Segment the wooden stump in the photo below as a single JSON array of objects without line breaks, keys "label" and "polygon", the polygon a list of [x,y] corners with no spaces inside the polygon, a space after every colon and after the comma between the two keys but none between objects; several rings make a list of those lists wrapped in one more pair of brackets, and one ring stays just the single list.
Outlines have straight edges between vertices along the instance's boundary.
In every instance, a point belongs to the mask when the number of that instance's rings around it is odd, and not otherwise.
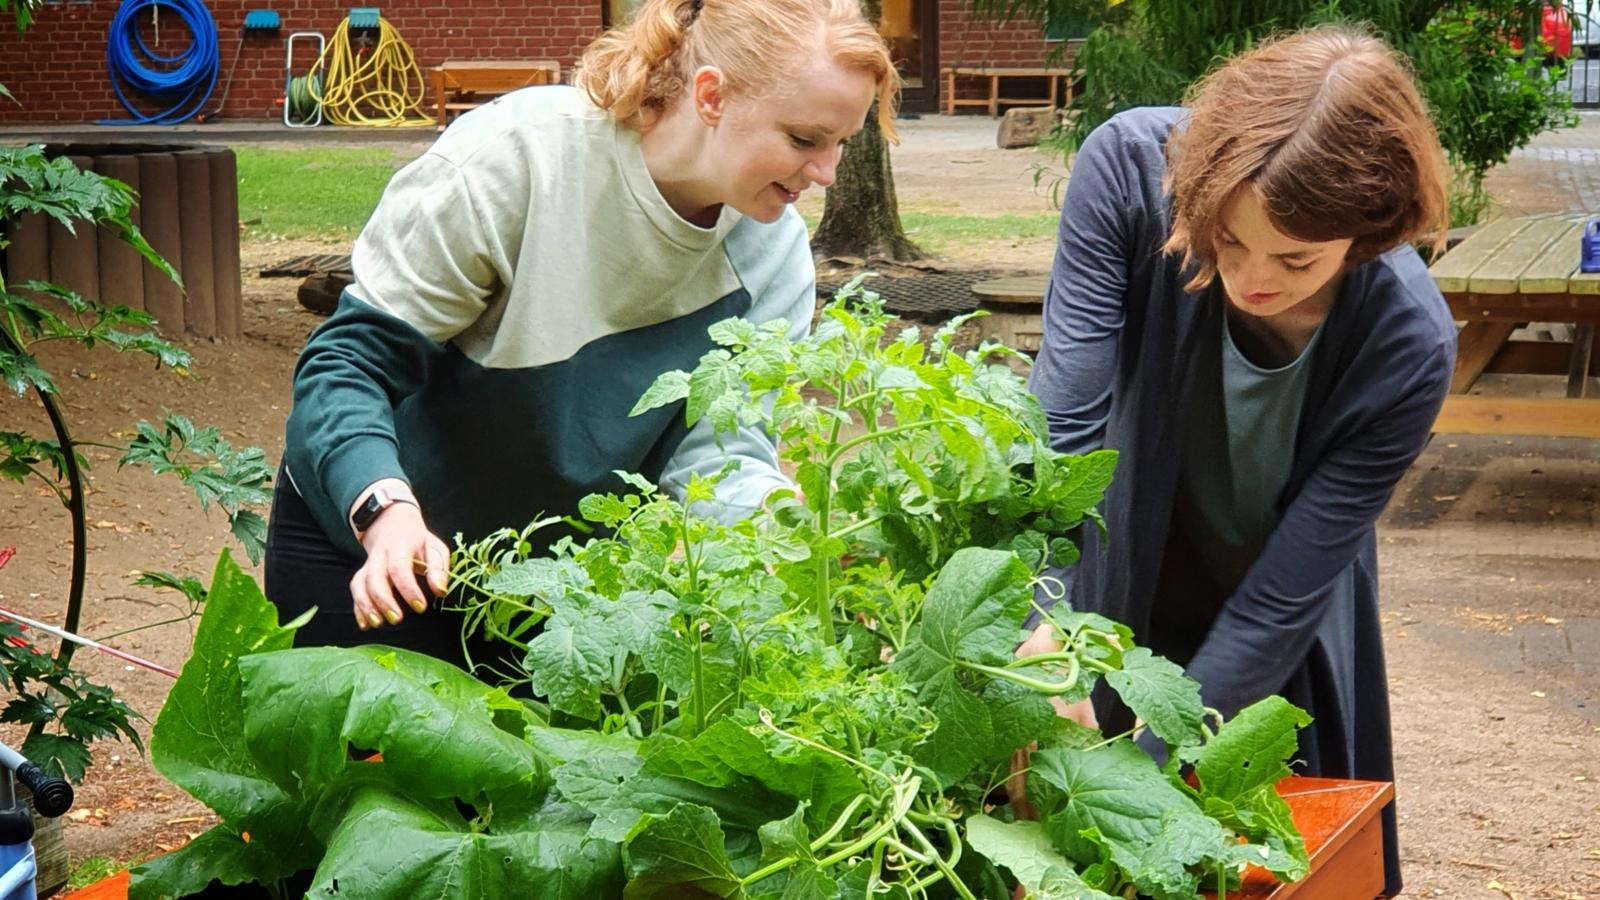
[{"label": "wooden stump", "polygon": [[183,322],[190,333],[207,340],[216,338],[216,301],[213,256],[209,165],[207,154],[201,151],[174,153],[177,166],[180,245],[179,259],[170,260],[177,265],[184,278]]},{"label": "wooden stump", "polygon": [[[115,230],[107,226],[101,226],[99,234],[99,264],[100,284],[96,300],[106,306],[121,305],[138,310],[144,310],[144,260],[137,250],[120,239]],[[136,156],[122,154],[109,154],[93,159],[96,173],[124,182],[137,194],[140,190],[139,164]],[[142,227],[141,208],[136,204],[131,214],[133,225]]]},{"label": "wooden stump", "polygon": [[1040,108],[1020,107],[1007,110],[1002,118],[997,135],[997,144],[1000,149],[1011,149],[1035,146],[1045,136],[1051,131],[1056,119],[1055,109],[1048,107]]},{"label": "wooden stump", "polygon": [[242,335],[242,295],[236,154],[230,149],[215,149],[207,152],[210,190],[213,206],[210,212],[211,217],[216,331],[219,337],[226,339],[239,339]]},{"label": "wooden stump", "polygon": [[[139,155],[140,177],[143,188],[141,203],[144,234],[151,246],[174,267],[181,264],[181,241],[177,162],[171,153],[144,153]],[[144,265],[145,310],[155,317],[164,333],[175,336],[181,334],[184,327],[183,296],[181,289],[163,272],[147,261]]]},{"label": "wooden stump", "polygon": [[127,306],[150,313],[168,338],[191,334],[211,340],[240,337],[241,296],[237,179],[237,162],[232,150],[218,147],[194,148],[151,145],[103,145],[75,144],[46,149],[51,159],[67,156],[78,168],[121,181],[135,191],[136,203],[130,217],[149,243],[183,277],[183,288],[121,240],[118,228],[76,222],[71,230],[40,214],[19,214],[4,225],[9,246],[0,251],[8,283],[17,284],[32,280],[53,282],[103,306]]},{"label": "wooden stump", "polygon": [[[95,299],[99,292],[98,245],[98,234],[92,223],[85,222],[75,223],[74,230],[69,231],[64,225],[52,219],[48,226],[49,240],[50,281],[89,299]],[[71,161],[81,169],[89,166],[90,158],[74,156]]]},{"label": "wooden stump", "polygon": [[337,307],[341,294],[353,281],[349,273],[319,273],[307,277],[298,288],[297,295],[298,302],[306,309],[323,316],[331,315]]},{"label": "wooden stump", "polygon": [[1036,354],[1041,350],[1043,333],[1042,318],[1043,299],[1049,275],[1004,278],[976,283],[972,289],[982,308],[990,314],[976,320],[980,339],[997,341],[1024,353]]}]

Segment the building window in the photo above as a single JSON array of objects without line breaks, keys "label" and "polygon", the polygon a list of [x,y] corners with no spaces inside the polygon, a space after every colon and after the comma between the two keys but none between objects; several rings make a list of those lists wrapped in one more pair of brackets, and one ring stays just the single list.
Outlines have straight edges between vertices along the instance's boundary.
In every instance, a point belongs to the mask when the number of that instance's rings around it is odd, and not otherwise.
[{"label": "building window", "polygon": [[893,63],[908,87],[920,87],[922,83],[923,45],[922,24],[923,20],[922,9],[923,3],[935,0],[882,0],[878,30],[889,46]]},{"label": "building window", "polygon": [[643,0],[601,0],[601,15],[603,27],[608,28],[626,23],[636,9],[642,4]]},{"label": "building window", "polygon": [[1047,17],[1044,28],[1045,40],[1054,42],[1086,39],[1098,24],[1087,16],[1063,14]]}]

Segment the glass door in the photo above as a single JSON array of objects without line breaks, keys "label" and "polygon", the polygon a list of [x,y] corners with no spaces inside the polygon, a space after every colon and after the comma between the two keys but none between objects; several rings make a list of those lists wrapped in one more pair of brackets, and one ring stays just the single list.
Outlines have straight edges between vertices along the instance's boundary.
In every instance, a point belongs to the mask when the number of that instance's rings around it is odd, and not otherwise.
[{"label": "glass door", "polygon": [[907,111],[932,112],[936,110],[938,89],[937,0],[881,0],[879,31],[889,44],[893,61],[904,80],[902,108]]}]

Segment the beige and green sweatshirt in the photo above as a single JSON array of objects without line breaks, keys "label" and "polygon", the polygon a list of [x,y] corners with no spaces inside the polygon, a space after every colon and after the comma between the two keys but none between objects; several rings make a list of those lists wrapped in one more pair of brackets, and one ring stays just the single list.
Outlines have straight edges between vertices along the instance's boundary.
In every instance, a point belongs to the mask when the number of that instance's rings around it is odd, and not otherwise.
[{"label": "beige and green sweatshirt", "polygon": [[773,488],[785,484],[772,439],[756,427],[718,438],[705,421],[686,428],[682,403],[631,418],[630,409],[660,372],[691,368],[712,346],[706,328],[725,317],[788,321],[795,337],[810,328],[816,282],[805,224],[792,208],[770,225],[725,210],[714,228],[693,226],[668,207],[645,167],[637,135],[568,86],[521,89],[462,117],[424,155],[397,172],[353,248],[354,282],[330,319],[312,335],[297,364],[285,459],[291,479],[336,545],[360,553],[345,516],[361,491],[378,479],[397,476],[411,484],[435,533],[477,538],[499,527],[524,525],[541,514],[571,514],[586,493],[621,489],[615,470],[638,472],[680,493],[692,473],[716,473],[731,457],[741,466],[719,486],[719,503],[727,516],[751,509]]}]

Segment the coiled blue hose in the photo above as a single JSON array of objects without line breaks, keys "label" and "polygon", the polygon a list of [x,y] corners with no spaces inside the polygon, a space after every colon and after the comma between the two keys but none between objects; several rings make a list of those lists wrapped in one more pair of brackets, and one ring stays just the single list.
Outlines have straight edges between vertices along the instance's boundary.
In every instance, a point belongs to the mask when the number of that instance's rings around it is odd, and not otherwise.
[{"label": "coiled blue hose", "polygon": [[[203,110],[216,85],[219,71],[219,51],[216,25],[209,9],[202,0],[123,0],[110,26],[107,49],[108,68],[113,89],[122,105],[132,115],[131,119],[101,120],[100,124],[113,125],[150,124],[179,124]],[[148,7],[165,7],[176,12],[188,27],[192,36],[189,45],[179,53],[166,57],[149,49],[139,32],[138,14]],[[147,114],[136,107],[124,92],[124,86],[166,105],[161,111]]]}]

